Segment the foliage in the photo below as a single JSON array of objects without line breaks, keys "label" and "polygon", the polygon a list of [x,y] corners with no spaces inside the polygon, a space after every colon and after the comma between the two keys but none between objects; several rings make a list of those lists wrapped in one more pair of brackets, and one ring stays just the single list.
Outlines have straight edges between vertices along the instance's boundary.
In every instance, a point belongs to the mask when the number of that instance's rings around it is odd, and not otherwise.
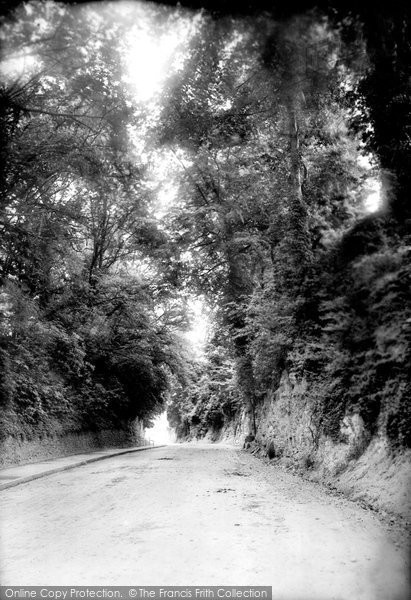
[{"label": "foliage", "polygon": [[137,417],[146,422],[162,410],[172,374],[181,370],[180,348],[173,332],[185,324],[184,307],[176,310],[175,288],[167,270],[174,251],[161,249],[167,241],[151,214],[151,199],[144,168],[131,159],[129,130],[142,120],[123,81],[122,47],[111,42],[121,36],[124,25],[118,18],[110,22],[89,5],[74,10],[55,3],[35,2],[19,6],[13,17],[3,22],[4,60],[14,62],[21,54],[34,60],[32,72],[17,78],[6,74],[1,91],[1,117],[5,162],[2,177],[2,202],[0,207],[1,349],[2,374],[0,387],[4,426],[2,435],[118,427]]},{"label": "foliage", "polygon": [[180,437],[196,435],[202,437],[209,431],[217,432],[234,419],[241,405],[235,373],[234,362],[224,346],[211,342],[206,349],[205,356],[197,362],[193,363],[189,379],[184,388],[176,390],[167,409],[167,413],[170,424],[174,427]]},{"label": "foliage", "polygon": [[[359,139],[348,126],[354,109],[365,130],[373,132],[365,110],[359,110],[358,97],[370,106],[373,101],[364,88],[371,78],[364,69],[364,48],[359,33],[345,46],[349,20],[337,31],[313,15],[303,15],[280,24],[263,19],[258,22],[260,45],[249,43],[255,21],[248,20],[249,30],[244,33],[244,22],[236,23],[238,39],[225,21],[209,22],[179,88],[174,87],[168,108],[165,143],[174,144],[183,165],[181,191],[185,198],[171,224],[180,243],[192,252],[192,285],[215,300],[235,359],[238,389],[245,405],[255,415],[260,400],[277,387],[284,369],[309,379],[307,398],[317,432],[339,438],[342,419],[348,414],[360,413],[369,434],[385,433],[394,445],[408,445],[411,426],[406,400],[409,389],[409,284],[405,246],[398,241],[402,224],[383,214],[364,218],[361,204],[367,193],[367,179],[374,174],[360,166]],[[182,410],[188,428],[192,417],[204,433],[208,416],[213,409],[213,392],[192,391],[195,409],[188,403]],[[369,147],[379,156],[384,150],[375,130]],[[235,58],[242,49],[241,69]],[[345,89],[356,89],[355,94],[346,94]],[[226,49],[235,47],[232,56]]]},{"label": "foliage", "polygon": [[[333,384],[329,392],[325,394],[325,414],[337,401],[346,412],[358,412],[362,417],[368,430],[373,434],[376,430],[385,431],[394,444],[410,445],[411,420],[404,409],[408,404],[409,368],[410,351],[409,328],[410,310],[409,298],[410,286],[409,251],[400,247],[386,244],[371,254],[362,255],[350,265],[342,279],[340,270],[333,278],[334,287],[328,291],[329,299],[320,305],[321,320],[326,324],[324,337],[336,350],[335,359],[328,364],[329,377]],[[398,421],[395,416],[401,414]]]},{"label": "foliage", "polygon": [[389,182],[387,192],[390,208],[398,221],[397,230],[406,235],[408,228],[404,226],[404,222],[410,215],[410,199],[411,183],[410,176],[411,168],[411,145],[408,133],[411,122],[411,97],[409,81],[409,67],[411,55],[410,34],[410,18],[411,14],[409,6],[401,2],[389,7],[386,3],[379,3],[378,10],[370,11],[361,5],[352,5],[349,16],[340,9],[337,14],[342,23],[341,28],[344,36],[349,40],[358,39],[358,28],[365,40],[368,59],[368,68],[361,78],[357,87],[349,92],[349,98],[354,108],[352,116],[352,126],[360,132],[364,143],[368,149],[376,154]]}]

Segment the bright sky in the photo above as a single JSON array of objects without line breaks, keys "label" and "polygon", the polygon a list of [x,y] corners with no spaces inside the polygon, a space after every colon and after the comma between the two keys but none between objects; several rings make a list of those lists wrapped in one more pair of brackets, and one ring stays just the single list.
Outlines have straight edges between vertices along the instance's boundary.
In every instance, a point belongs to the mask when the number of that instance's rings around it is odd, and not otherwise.
[{"label": "bright sky", "polygon": [[189,307],[193,314],[192,327],[185,335],[186,339],[193,345],[197,355],[201,356],[205,344],[210,330],[210,317],[207,311],[204,302],[199,298],[190,300]]},{"label": "bright sky", "polygon": [[131,85],[134,96],[138,102],[148,103],[161,93],[161,89],[167,77],[177,72],[183,67],[186,56],[187,43],[193,34],[198,18],[185,17],[181,16],[164,27],[155,20],[155,15],[151,6],[141,2],[135,2],[133,11],[129,14],[130,8],[129,3],[120,3],[115,7],[120,15],[127,14],[128,21],[131,25],[125,36],[124,43],[126,50],[126,57],[127,72],[124,79]]},{"label": "bright sky", "polygon": [[166,34],[159,38],[154,37],[153,34],[138,25],[131,29],[127,37],[127,44],[129,47],[127,54],[127,61],[128,71],[126,76],[132,87],[137,100],[145,102],[149,101],[155,94],[160,92],[162,84],[172,66],[177,49],[181,43],[180,31],[173,31]]},{"label": "bright sky", "polygon": [[21,55],[23,56],[16,57],[12,57],[8,59],[4,60],[0,63],[0,76],[7,79],[9,78],[13,79],[17,77],[24,77],[25,74],[31,73],[38,64],[37,60],[34,56],[26,54]]},{"label": "bright sky", "polygon": [[175,442],[175,434],[169,425],[167,419],[166,412],[162,413],[162,414],[155,418],[153,427],[146,430],[146,437],[151,440],[156,444],[169,444]]},{"label": "bright sky", "polygon": [[372,179],[368,184],[368,187],[370,191],[364,202],[364,207],[367,213],[372,213],[377,211],[381,208],[383,203],[382,196],[382,187],[380,181],[376,179]]},{"label": "bright sky", "polygon": [[[374,176],[370,176],[367,181],[367,188],[369,192],[364,201],[364,208],[367,213],[372,213],[377,211],[381,208],[383,203],[382,190],[382,186],[380,180]],[[373,162],[373,158],[371,154],[366,155],[360,155],[357,157],[357,161],[360,166],[371,171],[374,167]]]}]

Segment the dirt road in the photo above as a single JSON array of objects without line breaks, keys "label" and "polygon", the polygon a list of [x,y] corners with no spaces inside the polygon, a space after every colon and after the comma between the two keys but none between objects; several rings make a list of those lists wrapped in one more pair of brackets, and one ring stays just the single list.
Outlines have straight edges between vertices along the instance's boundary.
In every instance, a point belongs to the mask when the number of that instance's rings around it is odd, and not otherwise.
[{"label": "dirt road", "polygon": [[408,597],[406,551],[396,547],[375,516],[345,500],[331,496],[319,486],[304,481],[232,448],[213,445],[177,445],[141,453],[125,455],[54,475],[3,491],[1,495],[1,584],[9,585],[272,585],[274,600],[404,600]]}]

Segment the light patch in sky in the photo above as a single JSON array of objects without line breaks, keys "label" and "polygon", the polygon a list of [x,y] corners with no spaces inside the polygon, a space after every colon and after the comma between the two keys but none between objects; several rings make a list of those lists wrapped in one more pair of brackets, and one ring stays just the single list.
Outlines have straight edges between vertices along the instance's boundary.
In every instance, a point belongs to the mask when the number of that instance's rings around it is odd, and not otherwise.
[{"label": "light patch in sky", "polygon": [[375,161],[373,159],[373,155],[369,153],[367,154],[359,154],[357,157],[357,162],[359,166],[368,170],[372,169],[374,165]]},{"label": "light patch in sky", "polygon": [[20,79],[24,81],[28,76],[33,74],[34,70],[39,68],[39,61],[37,57],[32,54],[25,53],[22,55],[3,59],[0,64],[0,76],[7,80]]},{"label": "light patch in sky", "polygon": [[176,48],[178,41],[171,36],[158,40],[150,36],[150,34],[143,30],[135,28],[129,35],[129,49],[126,56],[127,72],[127,76],[132,86],[136,99],[144,102],[149,100],[158,90],[165,76],[167,67],[170,60],[170,55]]},{"label": "light patch in sky", "polygon": [[381,183],[376,179],[372,179],[368,186],[369,192],[370,192],[364,201],[364,208],[367,213],[371,213],[376,212],[381,209],[383,201],[382,200],[382,188]]},{"label": "light patch in sky", "polygon": [[178,185],[175,179],[175,167],[173,153],[166,150],[153,153],[151,160],[151,174],[153,187],[156,188],[156,201],[154,209],[155,216],[159,221],[166,215],[174,204],[176,200],[178,192]]},{"label": "light patch in sky", "polygon": [[189,36],[189,30],[187,22],[182,21],[161,35],[156,35],[148,19],[140,19],[139,24],[133,27],[126,37],[126,80],[130,83],[134,95],[137,101],[147,102],[160,92],[165,79],[183,65],[183,47]]},{"label": "light patch in sky", "polygon": [[176,437],[174,431],[170,427],[167,418],[166,412],[165,412],[155,418],[153,427],[146,430],[146,437],[151,440],[156,444],[168,444],[176,442]]},{"label": "light patch in sky", "polygon": [[203,352],[205,344],[207,340],[210,329],[210,319],[204,303],[201,299],[193,299],[189,301],[189,307],[193,313],[193,317],[190,329],[185,334],[185,336],[188,341],[193,347],[197,355],[201,355]]},{"label": "light patch in sky", "polygon": [[160,189],[157,195],[157,206],[155,211],[155,215],[158,220],[161,220],[168,212],[173,205],[175,201],[177,194],[177,187],[171,182],[170,182],[163,185]]}]

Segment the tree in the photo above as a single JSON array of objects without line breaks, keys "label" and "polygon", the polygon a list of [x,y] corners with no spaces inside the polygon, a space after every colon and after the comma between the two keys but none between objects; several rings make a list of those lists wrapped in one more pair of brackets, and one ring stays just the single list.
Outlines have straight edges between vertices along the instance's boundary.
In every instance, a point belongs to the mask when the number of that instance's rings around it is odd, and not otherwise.
[{"label": "tree", "polygon": [[[53,3],[36,2],[18,7],[14,18],[4,23],[6,65],[10,61],[2,90],[2,129],[7,157],[2,182],[0,267],[2,288],[1,350],[4,373],[1,388],[6,409],[4,432],[12,435],[21,428],[26,432],[119,427],[137,416],[146,422],[163,407],[172,376],[177,376],[183,365],[174,329],[187,321],[183,309],[173,317],[159,316],[161,305],[173,303],[173,291],[166,265],[172,254],[163,248],[167,241],[150,212],[151,199],[145,170],[131,158],[129,134],[142,118],[122,80],[122,48],[112,43],[125,29],[121,19],[103,20],[90,5],[73,10]],[[12,64],[23,54],[32,59],[33,72],[13,79]]]},{"label": "tree", "polygon": [[[192,59],[182,79],[171,90],[163,140],[173,145],[180,164],[185,206],[179,207],[173,224],[176,240],[185,245],[190,255],[193,277],[199,287],[217,300],[237,352],[238,378],[251,413],[266,387],[259,388],[257,381],[262,382],[260,364],[266,363],[272,374],[270,382],[283,367],[295,333],[295,314],[301,302],[301,288],[315,249],[324,248],[323,234],[330,226],[344,230],[354,218],[355,210],[347,200],[347,194],[361,179],[360,169],[356,168],[351,181],[347,175],[356,161],[355,142],[337,121],[347,119],[339,88],[345,74],[337,61],[329,58],[338,50],[339,40],[326,24],[308,16],[283,24],[273,23],[265,19],[215,23],[206,19],[207,29],[191,52]],[[320,173],[332,198],[332,212],[319,181]],[[260,42],[255,43],[257,28]],[[309,170],[314,178],[306,177]]]}]

